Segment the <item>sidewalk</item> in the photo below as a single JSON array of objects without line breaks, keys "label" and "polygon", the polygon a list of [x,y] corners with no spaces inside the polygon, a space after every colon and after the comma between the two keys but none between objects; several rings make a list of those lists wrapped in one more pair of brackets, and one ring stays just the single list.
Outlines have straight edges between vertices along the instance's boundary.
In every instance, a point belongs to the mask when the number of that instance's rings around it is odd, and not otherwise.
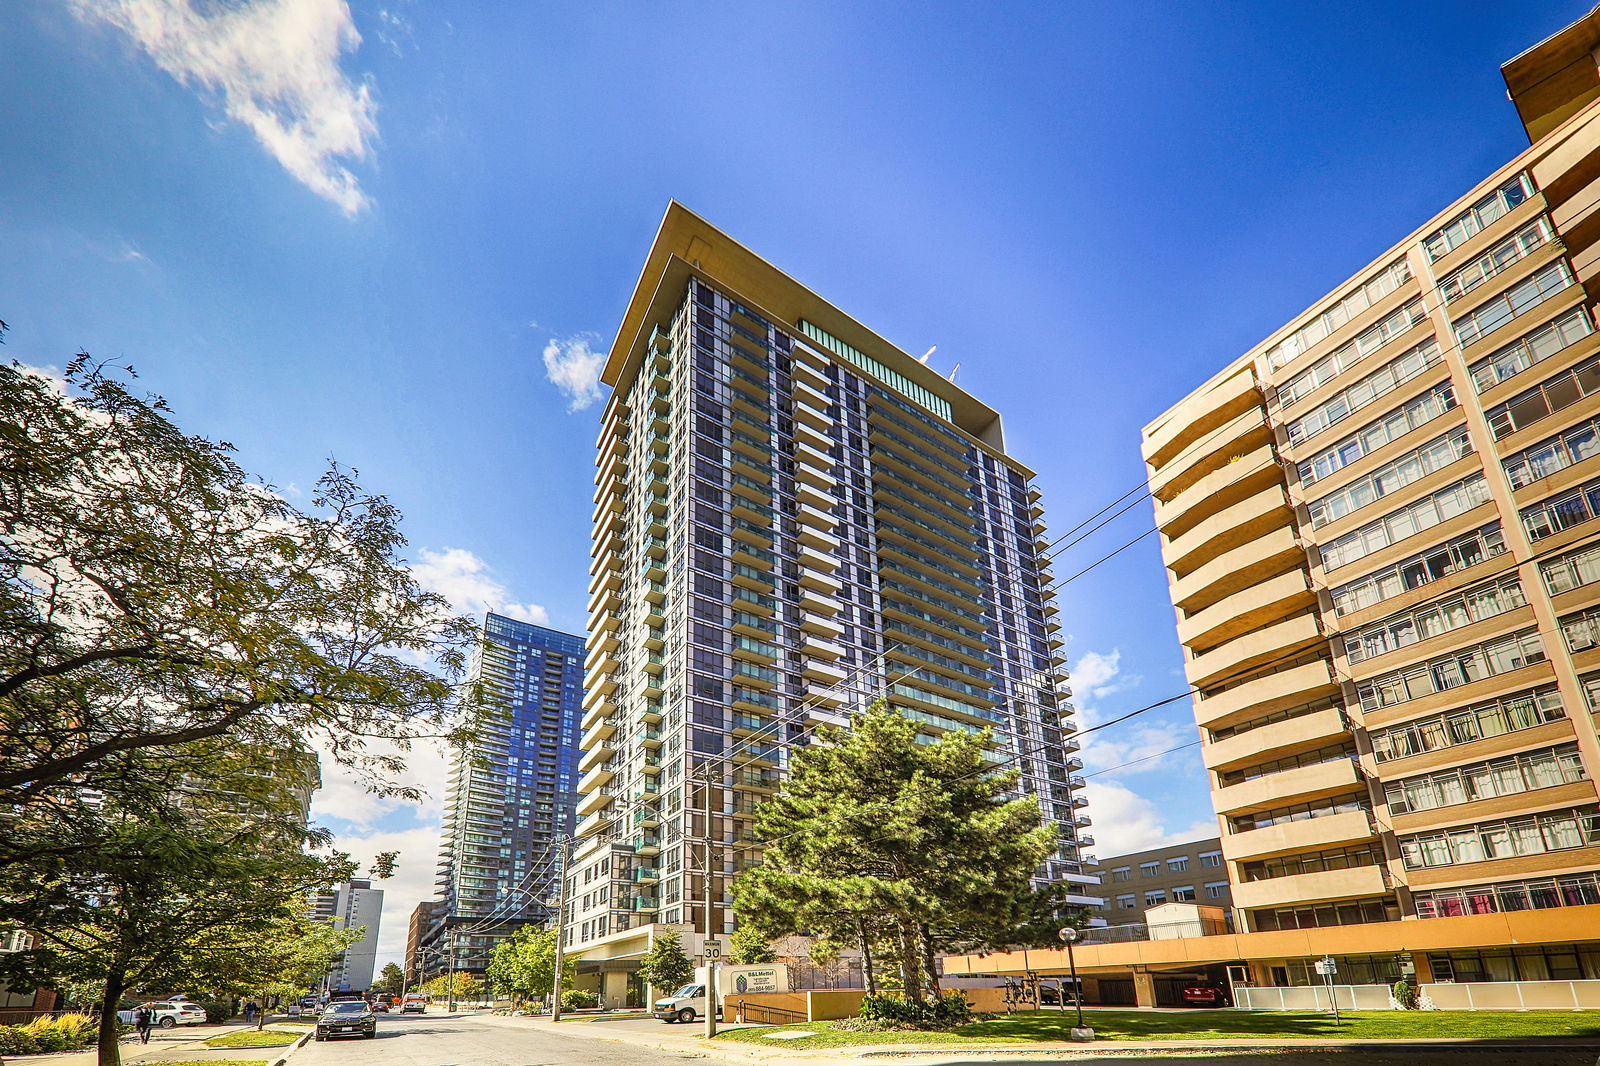
[{"label": "sidewalk", "polygon": [[[180,1060],[266,1059],[270,1062],[283,1056],[294,1047],[208,1048],[204,1041],[238,1032],[255,1031],[255,1023],[230,1022],[216,1025],[188,1026],[167,1030],[153,1029],[149,1045],[141,1044],[136,1035],[130,1034],[120,1040],[121,1061],[126,1066],[135,1066],[140,1063]],[[27,1066],[97,1066],[98,1050],[92,1047],[81,1051],[6,1057],[6,1063]],[[308,1029],[276,1029],[274,1022],[267,1022],[267,1031],[282,1032],[288,1040],[298,1040]]]},{"label": "sidewalk", "polygon": [[[1097,1041],[1093,1043],[1041,1042],[952,1045],[917,1044],[912,1033],[905,1044],[839,1048],[800,1049],[723,1041],[706,1041],[701,1024],[672,1025],[656,1022],[661,1031],[578,1018],[558,1023],[538,1018],[485,1015],[480,1019],[495,1024],[546,1030],[569,1036],[618,1042],[682,1054],[744,1062],[858,1061],[865,1059],[887,1059],[910,1064],[976,1058],[1052,1058],[1158,1056],[1163,1054],[1248,1052],[1271,1053],[1358,1049],[1376,1054],[1452,1050],[1487,1052],[1509,1055],[1516,1066],[1541,1066],[1541,1060],[1531,1056],[1559,1051],[1600,1052],[1600,1043],[1588,1038],[1457,1042],[1443,1039],[1363,1041],[1357,1040],[1197,1040]],[[750,1027],[730,1025],[718,1029]]]}]

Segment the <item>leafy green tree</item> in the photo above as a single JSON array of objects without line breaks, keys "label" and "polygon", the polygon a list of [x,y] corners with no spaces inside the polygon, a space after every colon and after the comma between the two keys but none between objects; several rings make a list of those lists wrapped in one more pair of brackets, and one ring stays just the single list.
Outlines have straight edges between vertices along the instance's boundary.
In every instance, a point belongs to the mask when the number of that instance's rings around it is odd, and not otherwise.
[{"label": "leafy green tree", "polygon": [[[485,979],[498,995],[509,996],[519,1005],[526,999],[543,997],[552,993],[554,986],[556,942],[556,932],[524,924],[509,938],[496,945],[485,973]],[[563,968],[563,990],[573,987],[576,957],[569,955]]]},{"label": "leafy green tree", "polygon": [[[128,815],[112,807],[92,826],[79,829],[77,846],[69,855],[41,856],[0,868],[0,897],[6,900],[7,917],[36,936],[34,950],[0,956],[0,977],[25,986],[67,985],[98,990],[101,1066],[118,1066],[117,1009],[125,991],[151,986],[188,987],[224,994],[257,992],[293,967],[286,943],[305,928],[306,900],[315,887],[350,877],[354,865],[341,856],[322,858],[304,853],[299,839],[262,831],[255,822],[230,814],[192,810],[169,822]],[[330,958],[323,952],[297,972],[326,968]]]},{"label": "leafy green tree", "polygon": [[379,982],[380,987],[393,994],[399,994],[405,985],[405,975],[400,966],[392,962],[385,965],[380,973]]},{"label": "leafy green tree", "polygon": [[455,997],[459,1000],[470,1000],[483,997],[484,984],[472,974],[460,970],[433,979],[421,986],[420,990],[437,999],[447,998],[451,995],[453,987]]},{"label": "leafy green tree", "polygon": [[1027,920],[1036,902],[1031,877],[1055,845],[1055,828],[1042,822],[1036,800],[1007,798],[1018,774],[994,769],[987,753],[991,733],[947,732],[930,744],[919,743],[917,724],[881,702],[855,718],[849,729],[824,728],[818,742],[795,753],[792,771],[779,793],[757,810],[756,836],[769,841],[761,862],[734,881],[734,903],[739,922],[770,938],[806,931],[816,936],[824,953],[853,945],[870,957],[875,945],[897,965],[897,982],[909,999],[920,1002],[927,990],[939,991],[934,957],[941,951],[1005,945]]},{"label": "leafy green tree", "polygon": [[655,934],[654,940],[640,962],[638,974],[648,987],[647,1003],[654,1000],[660,992],[674,991],[691,980],[694,974],[694,967],[682,948],[681,937],[677,931],[668,929]]},{"label": "leafy green tree", "polygon": [[775,961],[777,956],[772,947],[772,940],[753,926],[741,926],[737,926],[730,938],[730,952],[729,961],[738,965],[751,965],[771,963]]},{"label": "leafy green tree", "polygon": [[207,774],[206,752],[245,745],[268,750],[314,741],[382,793],[417,799],[417,790],[399,780],[407,745],[428,737],[465,738],[479,713],[477,691],[458,686],[475,626],[421,586],[403,562],[399,511],[383,497],[363,492],[351,472],[335,465],[321,478],[305,511],[237,465],[230,445],[183,433],[160,399],[135,396],[125,383],[131,372],[113,373],[80,354],[61,383],[18,364],[0,365],[0,736],[0,806],[11,819],[0,839],[0,864],[86,845],[55,830],[91,811],[86,796],[115,796],[125,809],[155,805],[180,782]]}]

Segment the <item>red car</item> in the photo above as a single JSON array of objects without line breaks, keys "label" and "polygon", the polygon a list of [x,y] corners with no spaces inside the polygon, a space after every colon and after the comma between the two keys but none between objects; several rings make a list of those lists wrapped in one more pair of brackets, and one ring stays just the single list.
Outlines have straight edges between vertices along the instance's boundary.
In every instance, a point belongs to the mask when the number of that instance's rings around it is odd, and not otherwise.
[{"label": "red car", "polygon": [[1219,1008],[1231,1006],[1226,988],[1219,985],[1207,984],[1186,987],[1183,992],[1183,1001],[1189,1006]]}]

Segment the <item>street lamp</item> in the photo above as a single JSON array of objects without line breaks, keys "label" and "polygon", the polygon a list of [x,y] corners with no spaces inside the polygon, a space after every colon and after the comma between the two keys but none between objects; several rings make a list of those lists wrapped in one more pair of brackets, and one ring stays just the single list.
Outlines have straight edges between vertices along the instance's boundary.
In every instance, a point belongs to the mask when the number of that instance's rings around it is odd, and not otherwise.
[{"label": "street lamp", "polygon": [[1080,935],[1077,929],[1069,926],[1061,928],[1058,932],[1058,937],[1066,946],[1076,1008],[1077,1026],[1070,1031],[1070,1040],[1077,1042],[1088,1042],[1094,1039],[1093,1030],[1085,1026],[1083,1017],[1081,988],[1077,976],[1073,951],[1073,945]]}]

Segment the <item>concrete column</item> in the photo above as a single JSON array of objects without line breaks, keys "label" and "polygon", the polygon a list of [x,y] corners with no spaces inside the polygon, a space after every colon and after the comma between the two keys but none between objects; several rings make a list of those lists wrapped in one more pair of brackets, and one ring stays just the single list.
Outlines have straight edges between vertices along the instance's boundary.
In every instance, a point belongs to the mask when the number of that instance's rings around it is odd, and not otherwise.
[{"label": "concrete column", "polygon": [[626,1001],[628,973],[621,971],[609,971],[603,973],[601,991],[604,1001],[603,1005],[612,1006],[622,1006]]},{"label": "concrete column", "polygon": [[1136,1005],[1142,1007],[1153,1007],[1157,1005],[1153,976],[1146,972],[1134,971],[1133,976]]}]

